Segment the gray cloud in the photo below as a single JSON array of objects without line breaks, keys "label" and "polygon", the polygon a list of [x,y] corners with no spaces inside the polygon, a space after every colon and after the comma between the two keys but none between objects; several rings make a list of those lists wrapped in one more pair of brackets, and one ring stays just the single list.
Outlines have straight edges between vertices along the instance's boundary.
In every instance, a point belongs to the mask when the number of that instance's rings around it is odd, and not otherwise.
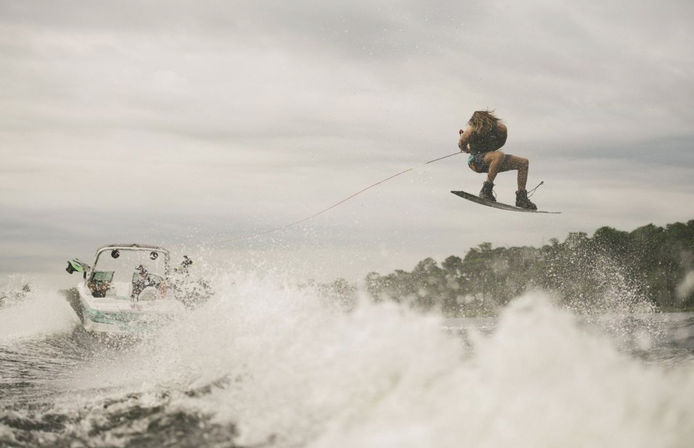
[{"label": "gray cloud", "polygon": [[[405,267],[426,256],[460,251],[483,240],[507,244],[538,244],[544,239],[606,224],[621,227],[688,219],[685,204],[693,194],[692,111],[694,67],[691,2],[563,2],[545,1],[425,2],[410,0],[394,2],[243,1],[0,2],[0,76],[4,106],[0,112],[0,245],[6,255],[30,260],[39,243],[61,253],[68,247],[92,248],[114,238],[176,244],[231,239],[298,220],[404,168],[416,166],[418,170],[384,185],[315,220],[282,233],[220,248],[238,255],[251,250],[289,260],[300,247],[309,267],[339,252],[364,259],[347,270]],[[451,189],[477,190],[483,179],[468,171],[461,157],[425,167],[420,163],[456,150],[457,131],[476,108],[494,107],[511,128],[507,151],[531,158],[531,180],[544,179],[548,185],[536,197],[543,207],[564,210],[564,216],[528,221],[526,216],[502,216],[460,201],[447,192]],[[496,192],[509,201],[515,184],[512,174],[501,174]]]}]

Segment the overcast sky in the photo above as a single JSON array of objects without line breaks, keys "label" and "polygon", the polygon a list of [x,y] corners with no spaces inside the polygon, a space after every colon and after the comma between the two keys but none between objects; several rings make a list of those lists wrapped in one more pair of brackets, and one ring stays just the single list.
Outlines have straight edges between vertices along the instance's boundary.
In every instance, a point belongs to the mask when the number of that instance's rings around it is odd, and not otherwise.
[{"label": "overcast sky", "polygon": [[[0,272],[58,272],[68,257],[90,258],[98,246],[113,242],[148,242],[245,265],[263,263],[264,268],[291,269],[306,277],[359,279],[371,270],[410,269],[422,258],[461,255],[484,240],[499,245],[538,245],[573,231],[592,232],[603,224],[627,230],[652,222],[659,225],[694,218],[694,82],[694,1],[559,1],[555,0],[411,1],[0,1]],[[505,151],[531,159],[530,184],[546,181],[532,199],[543,209],[563,211],[557,216],[518,214],[478,206],[448,193],[452,188],[478,192],[485,177],[469,170],[462,155],[424,166],[423,162],[457,151],[458,132],[475,109],[494,109],[510,129]],[[306,217],[371,184],[409,167],[417,168],[297,227],[249,239],[244,237]],[[500,201],[514,202],[515,172],[498,176],[495,190]]]}]

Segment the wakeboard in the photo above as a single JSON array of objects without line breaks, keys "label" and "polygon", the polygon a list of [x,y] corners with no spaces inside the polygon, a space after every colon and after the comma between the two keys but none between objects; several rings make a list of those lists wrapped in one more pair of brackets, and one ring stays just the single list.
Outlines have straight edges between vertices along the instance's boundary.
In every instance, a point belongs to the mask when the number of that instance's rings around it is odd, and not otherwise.
[{"label": "wakeboard", "polygon": [[451,191],[451,193],[476,203],[495,208],[503,210],[519,212],[535,213],[554,214],[560,214],[561,212],[546,211],[540,210],[532,210],[518,207],[503,203],[490,201],[483,199],[476,195],[468,193],[464,191]]}]

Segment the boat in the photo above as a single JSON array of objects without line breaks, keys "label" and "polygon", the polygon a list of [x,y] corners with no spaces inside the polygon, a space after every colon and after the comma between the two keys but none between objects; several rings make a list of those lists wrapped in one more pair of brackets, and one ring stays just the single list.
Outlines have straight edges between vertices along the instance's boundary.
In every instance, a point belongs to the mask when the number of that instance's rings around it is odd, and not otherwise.
[{"label": "boat", "polygon": [[[97,249],[92,266],[77,259],[69,259],[66,271],[70,274],[77,272],[82,273],[82,279],[76,287],[67,291],[67,299],[87,332],[100,336],[143,336],[171,321],[177,314],[186,309],[186,305],[180,300],[177,301],[171,276],[170,255],[167,249],[152,245],[130,244],[111,244]],[[192,262],[185,256],[183,267],[187,268]]]}]

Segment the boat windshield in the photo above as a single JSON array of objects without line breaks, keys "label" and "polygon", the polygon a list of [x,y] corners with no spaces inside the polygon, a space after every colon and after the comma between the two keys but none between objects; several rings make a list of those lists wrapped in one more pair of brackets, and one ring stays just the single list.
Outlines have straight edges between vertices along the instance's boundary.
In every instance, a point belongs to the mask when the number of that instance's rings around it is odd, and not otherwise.
[{"label": "boat windshield", "polygon": [[112,271],[94,271],[92,275],[92,280],[95,281],[106,282],[110,282],[112,281],[114,276],[114,272]]},{"label": "boat windshield", "polygon": [[112,277],[109,281],[115,284],[120,282],[129,284],[138,268],[143,268],[148,272],[165,278],[167,273],[168,265],[168,253],[163,251],[151,250],[135,250],[122,248],[117,251],[116,257],[113,256],[114,252],[110,250],[100,252],[95,263],[94,270],[103,272],[104,271],[112,272]]}]

